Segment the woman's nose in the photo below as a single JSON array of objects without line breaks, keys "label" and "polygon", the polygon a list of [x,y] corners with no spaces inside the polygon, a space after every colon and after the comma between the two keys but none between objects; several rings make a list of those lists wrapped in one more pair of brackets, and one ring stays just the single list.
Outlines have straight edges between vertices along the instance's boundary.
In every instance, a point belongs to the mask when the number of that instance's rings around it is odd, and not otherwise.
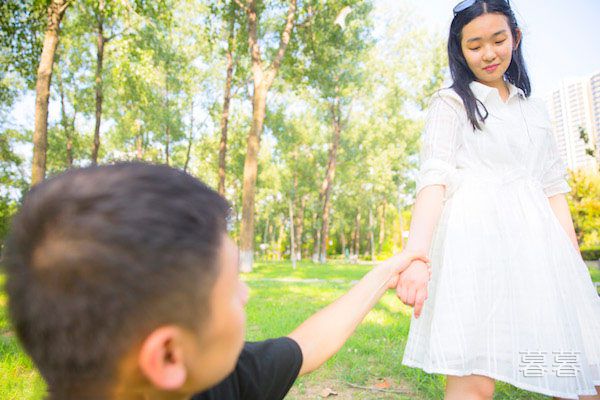
[{"label": "woman's nose", "polygon": [[494,60],[496,56],[495,52],[491,46],[485,46],[484,49],[483,57],[484,61],[490,62]]}]

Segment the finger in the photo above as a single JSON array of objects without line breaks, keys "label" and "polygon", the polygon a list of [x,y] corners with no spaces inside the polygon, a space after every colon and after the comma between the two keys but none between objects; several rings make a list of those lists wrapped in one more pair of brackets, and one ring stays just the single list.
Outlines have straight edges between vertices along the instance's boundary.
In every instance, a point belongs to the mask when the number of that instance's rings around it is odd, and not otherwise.
[{"label": "finger", "polygon": [[406,304],[407,302],[407,293],[408,289],[407,286],[400,283],[400,284],[397,289],[397,292],[398,296],[402,302]]},{"label": "finger", "polygon": [[428,294],[427,293],[427,289],[422,289],[420,290],[419,290],[416,296],[414,312],[415,319],[420,317],[424,303],[427,298]]},{"label": "finger", "polygon": [[401,295],[402,285],[403,283],[401,277],[400,278],[397,284],[396,289],[396,293],[398,297],[399,299]]},{"label": "finger", "polygon": [[395,288],[398,284],[399,280],[399,276],[397,275],[393,275],[389,280],[387,285],[388,289],[390,289]]},{"label": "finger", "polygon": [[417,290],[413,287],[409,287],[407,293],[407,303],[405,304],[412,306],[415,304],[415,299]]}]

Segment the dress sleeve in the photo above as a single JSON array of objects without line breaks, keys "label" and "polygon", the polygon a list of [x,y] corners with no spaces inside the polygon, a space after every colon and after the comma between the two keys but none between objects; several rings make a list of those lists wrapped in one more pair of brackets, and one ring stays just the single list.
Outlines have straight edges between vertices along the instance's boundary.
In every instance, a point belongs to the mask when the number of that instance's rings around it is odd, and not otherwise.
[{"label": "dress sleeve", "polygon": [[445,185],[447,193],[456,172],[456,154],[461,142],[461,134],[463,123],[460,107],[456,99],[450,97],[439,92],[432,97],[422,138],[420,157],[420,166],[416,181],[416,193],[418,194],[424,187],[432,185]]},{"label": "dress sleeve", "polygon": [[547,123],[548,129],[546,140],[546,148],[543,157],[542,174],[541,181],[544,192],[547,197],[551,197],[558,194],[570,193],[571,189],[567,181],[567,169],[565,164],[559,154],[555,138],[551,128],[549,117],[545,107],[542,103],[540,107],[544,118]]}]

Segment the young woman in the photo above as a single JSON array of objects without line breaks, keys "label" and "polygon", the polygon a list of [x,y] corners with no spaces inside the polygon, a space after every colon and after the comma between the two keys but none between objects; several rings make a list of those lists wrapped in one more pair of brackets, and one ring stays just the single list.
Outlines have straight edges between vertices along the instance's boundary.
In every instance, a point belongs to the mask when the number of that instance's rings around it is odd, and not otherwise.
[{"label": "young woman", "polygon": [[543,103],[529,98],[531,87],[521,50],[522,35],[507,0],[466,0],[456,5],[448,42],[449,63],[453,81],[451,88],[439,91],[432,99],[424,133],[416,200],[407,248],[430,251],[432,272],[431,283],[425,263],[415,260],[401,278],[397,290],[401,300],[416,307],[402,363],[428,372],[447,375],[446,400],[489,399],[493,397],[495,380],[500,380],[530,391],[567,399],[600,399],[597,391],[600,384],[600,301],[581,256],[565,196],[571,190],[565,179],[566,168],[559,158]]}]

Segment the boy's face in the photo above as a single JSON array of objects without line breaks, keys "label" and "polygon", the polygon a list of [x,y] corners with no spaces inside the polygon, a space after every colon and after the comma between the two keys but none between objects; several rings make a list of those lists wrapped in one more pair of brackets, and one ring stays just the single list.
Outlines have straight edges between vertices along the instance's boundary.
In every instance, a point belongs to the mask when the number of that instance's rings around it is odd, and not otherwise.
[{"label": "boy's face", "polygon": [[157,398],[177,394],[188,397],[216,385],[233,371],[243,346],[245,330],[245,314],[244,307],[248,299],[248,288],[245,283],[241,282],[238,275],[239,254],[236,244],[224,233],[217,257],[218,267],[218,274],[210,294],[209,304],[210,314],[197,333],[175,325],[162,326],[153,331],[144,341],[140,349],[134,351],[131,358],[127,357],[123,360],[122,375],[114,389],[115,397],[122,399],[137,398],[128,394],[153,393],[150,397]]},{"label": "boy's face", "polygon": [[204,389],[212,386],[220,381],[233,371],[242,348],[244,340],[245,328],[245,314],[244,307],[248,299],[248,288],[246,284],[240,281],[238,273],[239,259],[239,252],[237,246],[228,236],[224,234],[219,256],[220,270],[211,295],[211,314],[205,323],[198,346],[194,346],[198,357],[189,359],[196,365],[190,367],[191,381],[201,384]]}]

